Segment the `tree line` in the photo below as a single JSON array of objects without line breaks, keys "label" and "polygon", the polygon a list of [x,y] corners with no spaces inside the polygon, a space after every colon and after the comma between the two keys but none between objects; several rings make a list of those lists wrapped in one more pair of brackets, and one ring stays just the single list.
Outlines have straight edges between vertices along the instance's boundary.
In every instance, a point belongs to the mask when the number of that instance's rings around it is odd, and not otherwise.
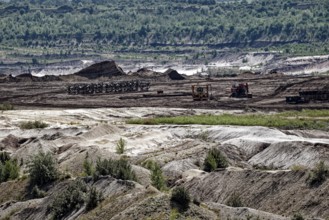
[{"label": "tree line", "polygon": [[153,46],[180,45],[201,45],[214,46],[224,44],[244,46],[251,46],[256,42],[276,42],[280,43],[295,42],[323,42],[328,43],[329,35],[329,1],[325,0],[310,1],[306,0],[270,0],[236,1],[194,0],[105,0],[73,0],[69,2],[62,0],[35,0],[23,1],[13,0],[7,3],[0,4],[0,41],[2,45],[23,47],[64,48],[74,48],[83,46],[98,49],[110,47],[115,49],[119,47],[134,48],[149,48]]}]

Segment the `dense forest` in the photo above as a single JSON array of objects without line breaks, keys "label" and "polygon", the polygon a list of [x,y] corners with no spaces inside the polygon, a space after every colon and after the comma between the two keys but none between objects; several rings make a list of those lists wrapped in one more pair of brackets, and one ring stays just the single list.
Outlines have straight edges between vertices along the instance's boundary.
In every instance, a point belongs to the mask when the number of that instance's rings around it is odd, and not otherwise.
[{"label": "dense forest", "polygon": [[56,48],[65,51],[77,48],[83,48],[95,51],[114,50],[133,50],[159,48],[174,46],[190,47],[201,46],[210,48],[237,47],[241,48],[250,47],[265,47],[273,45],[283,45],[296,43],[313,44],[319,44],[327,50],[329,42],[329,0],[261,0],[245,1],[191,0],[74,0],[70,1],[62,0],[13,0],[0,3],[0,47],[44,48],[42,49]]}]

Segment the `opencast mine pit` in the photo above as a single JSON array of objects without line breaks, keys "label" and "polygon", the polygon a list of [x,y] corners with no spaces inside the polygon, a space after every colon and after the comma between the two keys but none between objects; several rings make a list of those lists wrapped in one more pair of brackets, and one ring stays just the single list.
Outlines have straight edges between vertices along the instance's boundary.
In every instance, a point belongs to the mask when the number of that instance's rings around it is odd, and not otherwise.
[{"label": "opencast mine pit", "polygon": [[[287,76],[280,74],[261,75],[245,74],[230,78],[207,78],[192,76],[184,76],[176,81],[177,74],[171,71],[164,73],[152,73],[124,74],[119,70],[109,77],[99,68],[97,78],[88,78],[84,71],[76,75],[36,78],[30,75],[18,77],[4,76],[0,77],[0,103],[9,102],[16,110],[0,111],[0,150],[6,152],[19,163],[21,168],[21,179],[0,183],[0,219],[5,219],[9,216],[13,219],[53,219],[51,209],[57,197],[75,180],[82,179],[86,184],[102,193],[103,199],[95,209],[86,212],[85,204],[65,214],[64,219],[170,219],[174,214],[179,219],[249,219],[288,220],[298,212],[307,219],[329,219],[329,178],[316,185],[309,184],[311,170],[321,161],[329,165],[329,136],[328,129],[316,130],[292,130],[255,126],[209,125],[179,125],[175,124],[149,125],[127,124],[128,119],[144,119],[165,116],[221,115],[227,113],[239,115],[256,113],[266,115],[274,114],[278,111],[306,109],[328,109],[329,102],[311,100],[309,103],[287,104],[284,97],[298,95],[298,91],[328,88],[329,76]],[[56,158],[60,171],[66,174],[65,178],[56,181],[43,188],[45,195],[39,198],[31,198],[31,190],[26,172],[31,158],[40,151],[49,152]],[[84,164],[87,157],[94,162],[101,159],[118,159],[122,156],[130,162],[138,181],[117,179],[110,175],[93,178],[84,174]],[[124,80],[147,80],[150,84],[149,90],[143,91],[90,94],[68,94],[68,87],[75,83],[93,84]],[[188,209],[181,213],[173,209],[169,191],[178,186],[186,188],[193,199]],[[229,166],[209,172],[204,171],[203,164],[209,150],[218,148],[227,159]],[[149,161],[156,161],[160,167],[167,182],[167,189],[161,191],[152,186],[151,171],[144,166]],[[210,85],[212,99],[204,101],[193,101],[191,85]],[[252,98],[230,98],[231,87],[234,82],[248,83]],[[22,129],[21,124],[28,121],[41,121],[47,124],[47,128]],[[239,195],[240,207],[233,207],[228,204],[233,195]],[[125,139],[125,152],[121,155],[117,153],[118,140]]]},{"label": "opencast mine pit", "polygon": [[[121,137],[126,141],[126,150],[124,154],[132,164],[139,181],[130,186],[111,177],[105,177],[91,184],[101,191],[106,198],[101,208],[92,213],[76,212],[69,218],[102,219],[132,219],[157,218],[161,212],[163,219],[169,219],[170,213],[169,195],[151,187],[150,171],[142,166],[143,162],[150,160],[157,161],[166,177],[169,187],[180,185],[186,187],[194,198],[202,202],[201,207],[192,203],[189,211],[184,213],[182,218],[191,217],[198,219],[246,219],[250,217],[265,219],[288,219],[297,211],[308,217],[326,218],[329,214],[328,209],[328,195],[329,179],[316,187],[310,187],[307,180],[309,174],[303,170],[297,171],[290,169],[294,166],[299,166],[305,169],[312,168],[319,161],[329,162],[329,145],[328,132],[282,130],[264,127],[189,125],[134,125],[124,123],[131,118],[146,118],[152,116],[169,116],[234,113],[241,114],[243,110],[218,110],[171,108],[123,108],[28,110],[20,110],[6,111],[1,114],[0,148],[24,164],[38,151],[51,152],[57,159],[60,169],[78,177],[83,173],[83,163],[87,153],[94,162],[99,158],[120,158],[116,151],[116,144]],[[20,180],[15,183],[22,185],[19,190],[5,182],[0,185],[0,196],[11,202],[0,205],[1,219],[13,211],[15,219],[27,219],[50,218],[47,208],[53,199],[71,180],[54,184],[49,189],[45,198],[32,200],[26,199],[26,193],[22,192],[26,184],[26,180]],[[202,170],[202,164],[208,150],[214,147],[220,149],[227,157],[230,164],[228,168],[208,173]],[[48,124],[47,128],[41,129],[23,130],[19,128],[19,123],[29,120],[40,120]],[[224,205],[233,192],[239,194],[246,208],[235,208]],[[121,206],[117,209],[109,208],[112,206]]]},{"label": "opencast mine pit", "polygon": [[[63,81],[54,81],[36,82],[32,81],[26,82],[17,82],[1,83],[0,92],[0,102],[8,102],[19,108],[38,108],[42,107],[51,108],[76,108],[123,107],[163,107],[186,108],[237,109],[252,108],[274,110],[317,108],[329,108],[328,102],[312,101],[310,103],[292,104],[286,104],[285,96],[297,96],[299,91],[304,91],[321,89],[329,84],[329,77],[320,77],[318,76],[312,77],[280,76],[275,75],[244,78],[246,77],[202,79],[196,78],[175,81],[175,80],[147,78],[125,76],[123,80],[147,80],[151,83],[148,91],[117,93],[87,94],[69,95],[67,87],[77,82]],[[214,99],[206,101],[193,101],[191,90],[191,85],[206,85],[211,84],[212,89],[211,93]],[[253,98],[249,99],[245,98],[230,98],[231,93],[230,88],[234,82],[249,83],[249,89],[252,94]],[[92,80],[77,81],[78,83],[96,83],[116,81],[122,80],[122,77],[114,77],[110,79]],[[158,91],[164,92],[158,95]]]}]

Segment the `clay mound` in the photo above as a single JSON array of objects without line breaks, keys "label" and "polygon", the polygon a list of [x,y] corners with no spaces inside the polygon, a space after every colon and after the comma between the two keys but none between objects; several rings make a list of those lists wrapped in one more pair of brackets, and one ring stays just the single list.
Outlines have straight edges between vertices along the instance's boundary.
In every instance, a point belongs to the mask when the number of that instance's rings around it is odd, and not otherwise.
[{"label": "clay mound", "polygon": [[192,169],[198,169],[198,168],[193,162],[193,160],[189,159],[185,159],[183,160],[173,161],[166,164],[162,169],[165,175],[165,176],[170,177],[175,180],[179,179],[182,176],[183,172]]},{"label": "clay mound", "polygon": [[168,69],[165,73],[164,71],[164,75],[168,76],[170,78],[168,79],[175,80],[183,80],[186,78],[184,77],[175,70],[171,69]]},{"label": "clay mound", "polygon": [[17,149],[20,145],[23,141],[24,143],[24,139],[19,138],[11,134],[9,135],[3,139],[0,143],[0,150],[8,150]]},{"label": "clay mound", "polygon": [[73,75],[76,75],[88,78],[89,79],[94,79],[102,77],[110,77],[117,76],[126,75],[124,71],[113,61],[105,61],[103,62],[97,63],[90,66],[84,69],[83,69]]}]

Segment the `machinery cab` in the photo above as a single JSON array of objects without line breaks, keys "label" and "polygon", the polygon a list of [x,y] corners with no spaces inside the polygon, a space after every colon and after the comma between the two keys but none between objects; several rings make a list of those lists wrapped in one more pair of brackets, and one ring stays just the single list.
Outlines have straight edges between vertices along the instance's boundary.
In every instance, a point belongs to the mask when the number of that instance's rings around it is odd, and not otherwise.
[{"label": "machinery cab", "polygon": [[211,85],[209,84],[205,85],[192,85],[191,90],[192,88],[192,96],[194,101],[196,101],[209,100],[211,95]]},{"label": "machinery cab", "polygon": [[241,98],[252,98],[252,94],[249,93],[249,87],[248,83],[236,83],[232,85],[231,89],[231,93],[230,97]]}]

